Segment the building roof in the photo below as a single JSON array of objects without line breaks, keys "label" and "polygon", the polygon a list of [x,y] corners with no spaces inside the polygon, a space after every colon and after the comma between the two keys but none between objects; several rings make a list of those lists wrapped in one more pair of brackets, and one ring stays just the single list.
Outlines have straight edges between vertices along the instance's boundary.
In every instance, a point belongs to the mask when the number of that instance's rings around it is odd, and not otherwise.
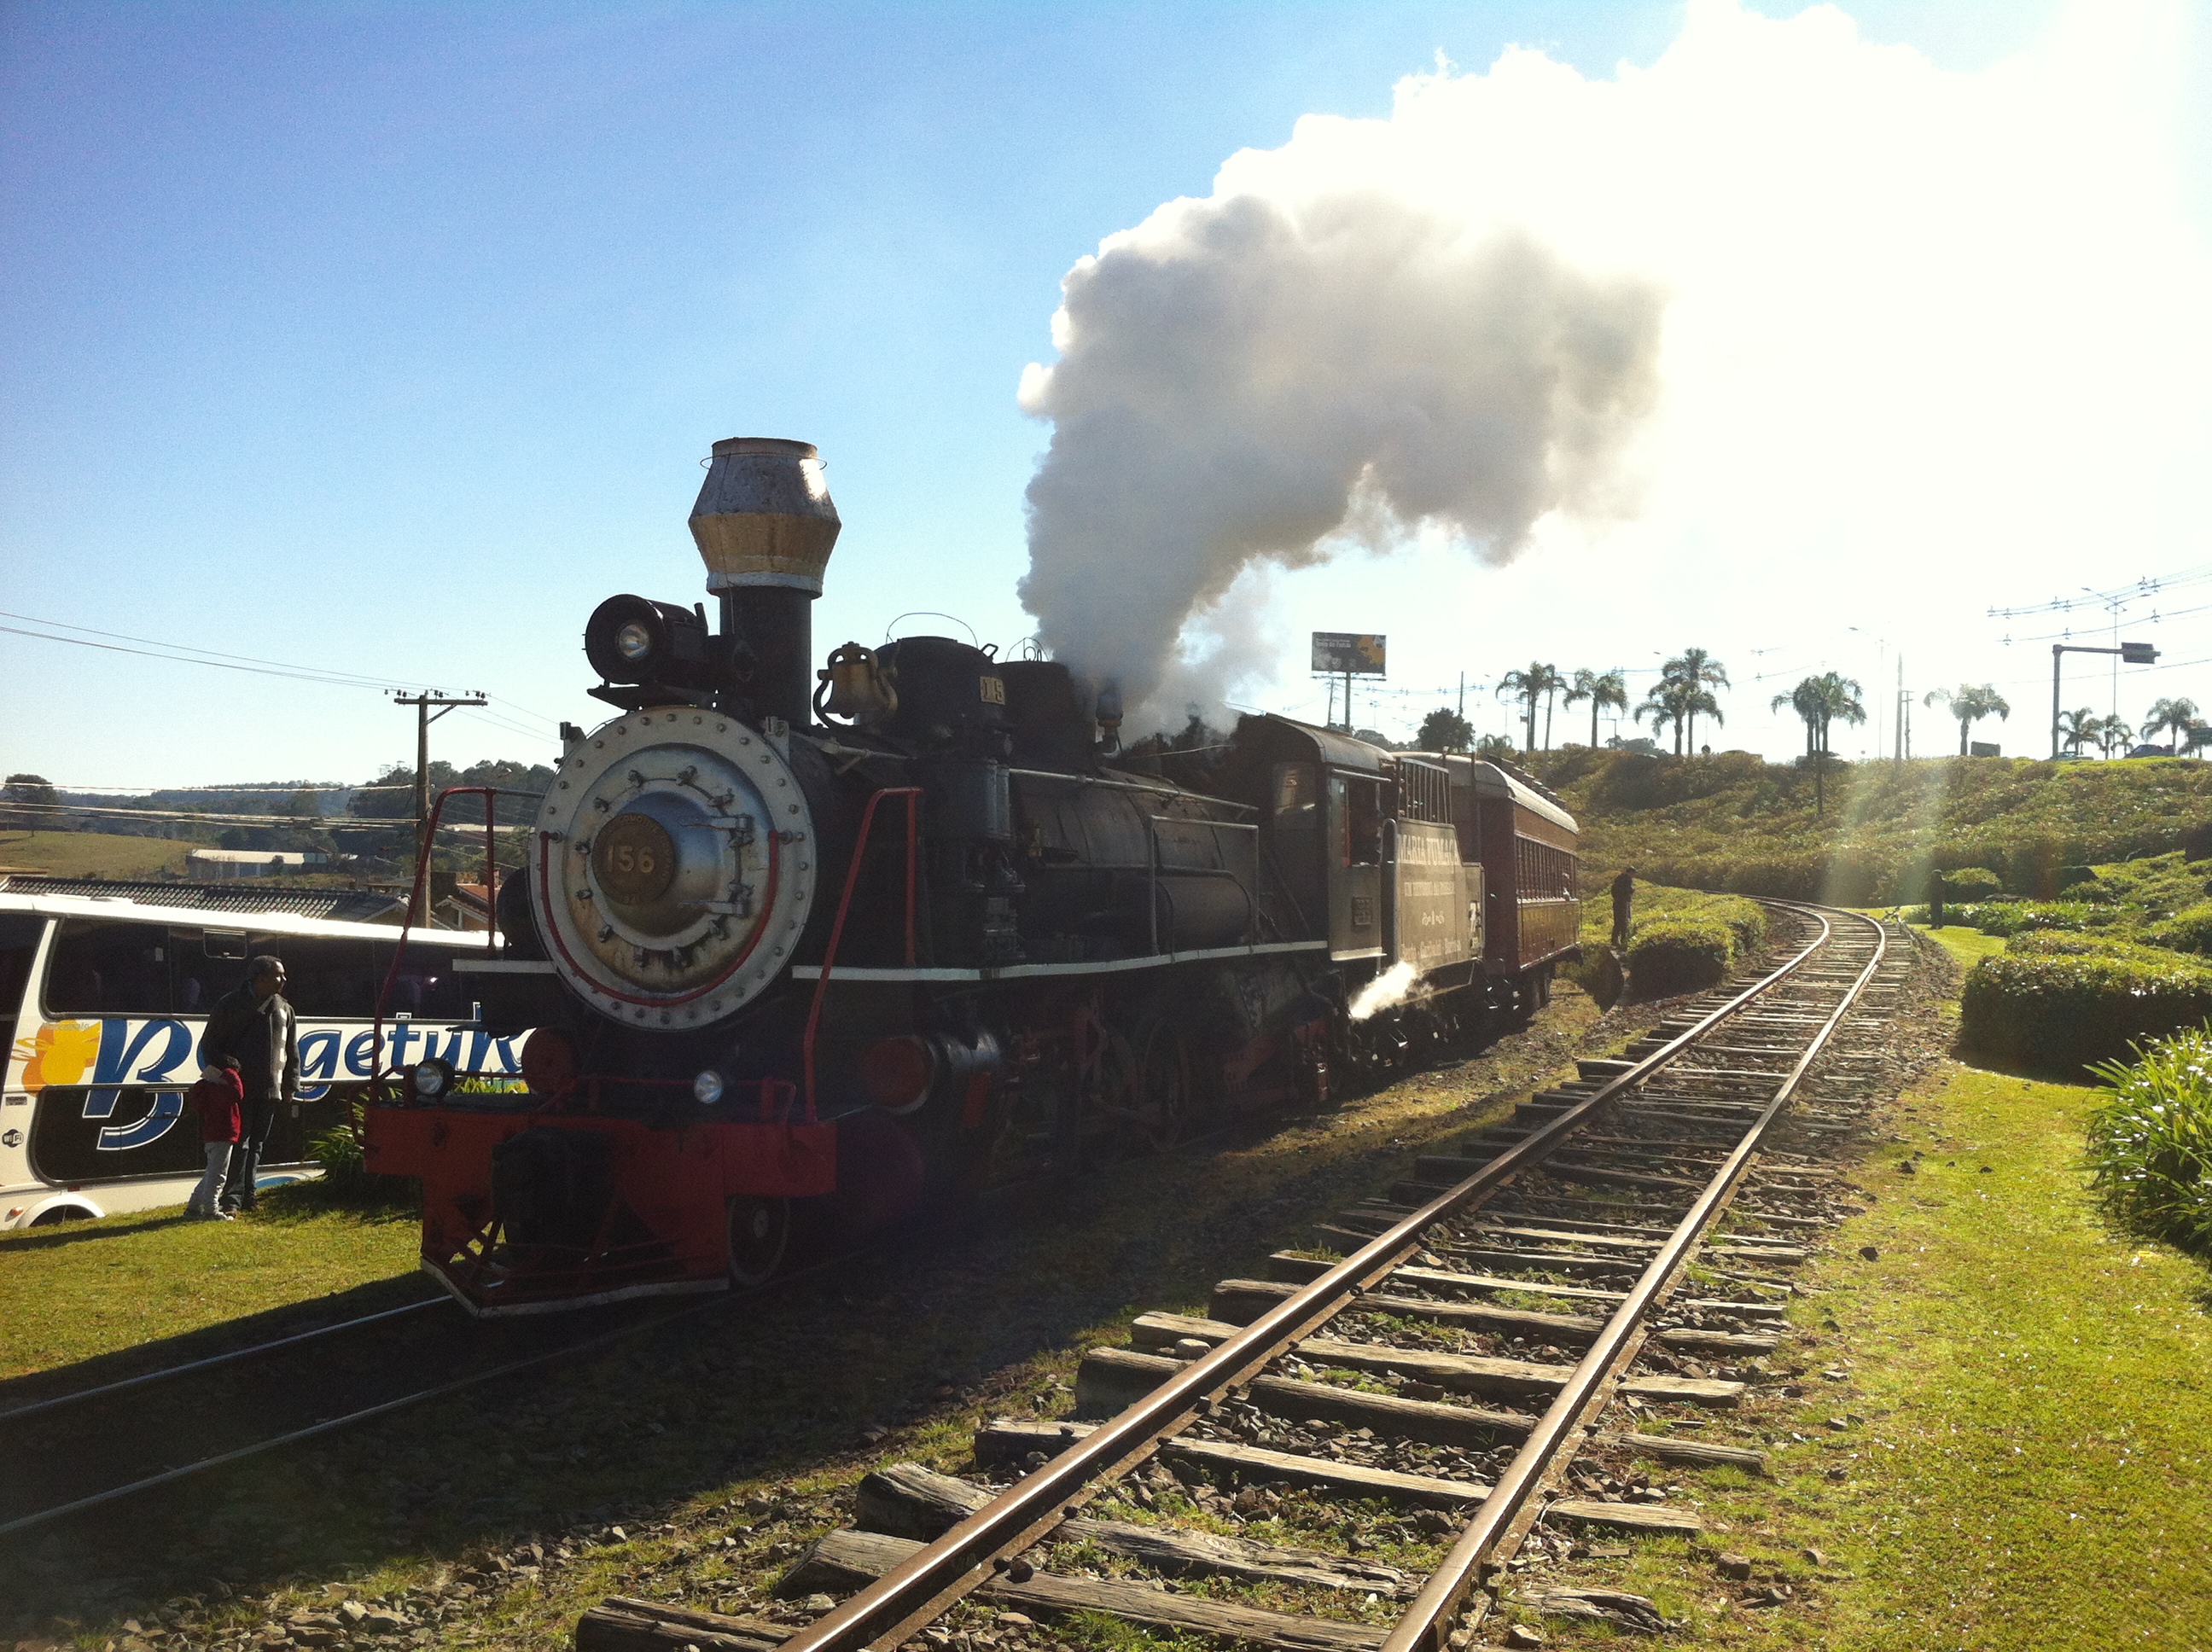
[{"label": "building roof", "polygon": [[265,880],[216,884],[175,881],[83,878],[25,874],[0,875],[0,893],[126,902],[175,911],[216,912],[246,914],[284,913],[311,919],[363,923],[395,922],[405,902],[388,894],[364,890],[290,886]]}]

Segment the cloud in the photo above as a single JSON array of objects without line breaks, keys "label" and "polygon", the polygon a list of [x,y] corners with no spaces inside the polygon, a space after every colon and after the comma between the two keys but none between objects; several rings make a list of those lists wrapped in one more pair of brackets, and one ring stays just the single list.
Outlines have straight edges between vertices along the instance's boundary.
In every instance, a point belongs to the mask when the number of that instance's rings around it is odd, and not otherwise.
[{"label": "cloud", "polygon": [[[1178,693],[1268,687],[1266,661],[1247,647],[1207,670],[1210,630],[1240,569],[1312,569],[1276,581],[1278,619],[1393,633],[1394,674],[1519,663],[1528,648],[1587,650],[1565,665],[1629,662],[1695,641],[1723,653],[1782,643],[1869,677],[1875,660],[1827,657],[1848,623],[1875,625],[1946,672],[2002,671],[2006,658],[1962,659],[1961,628],[1990,604],[2196,562],[2212,516],[2194,472],[2212,439],[2212,269],[2175,138],[2185,15],[2172,6],[2096,6],[2066,14],[2033,48],[1972,73],[1942,70],[1911,48],[1870,42],[1832,6],[1775,21],[1724,0],[1694,0],[1679,38],[1650,64],[1596,77],[1517,47],[1478,74],[1442,70],[1401,82],[1387,119],[1308,116],[1284,146],[1231,156],[1206,198],[1171,201],[1070,271],[1054,331],[1060,358],[1024,375],[1022,404],[1054,428],[1031,489],[1030,568],[1023,597],[1061,656]],[[1390,551],[1418,540],[1422,555],[1331,568],[1350,547]],[[1302,648],[1276,662],[1275,688],[1304,687]],[[1454,568],[1433,554],[1439,538],[1474,551]],[[1595,582],[1634,598],[1594,610]]]}]

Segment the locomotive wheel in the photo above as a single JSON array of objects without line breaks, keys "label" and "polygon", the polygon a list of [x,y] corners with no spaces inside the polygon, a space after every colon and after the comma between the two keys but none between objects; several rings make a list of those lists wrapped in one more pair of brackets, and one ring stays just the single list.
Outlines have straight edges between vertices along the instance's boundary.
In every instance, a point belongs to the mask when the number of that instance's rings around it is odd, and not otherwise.
[{"label": "locomotive wheel", "polygon": [[1141,1151],[1154,1153],[1165,1151],[1181,1139],[1191,1112],[1192,1098],[1188,1054],[1182,1039],[1164,1019],[1153,1016],[1140,1023],[1131,1043],[1136,1054],[1137,1076],[1133,1112],[1129,1121],[1129,1139]]},{"label": "locomotive wheel", "polygon": [[742,1289],[763,1285],[774,1276],[783,1261],[790,1240],[792,1222],[791,1202],[787,1198],[739,1195],[727,1200],[727,1212],[730,1279],[733,1286]]},{"label": "locomotive wheel", "polygon": [[1077,1090],[1072,1168],[1093,1170],[1110,1162],[1129,1140],[1139,1103],[1139,1074],[1138,1060],[1127,1039],[1116,1031],[1109,1031],[1094,1064],[1083,1074]]}]

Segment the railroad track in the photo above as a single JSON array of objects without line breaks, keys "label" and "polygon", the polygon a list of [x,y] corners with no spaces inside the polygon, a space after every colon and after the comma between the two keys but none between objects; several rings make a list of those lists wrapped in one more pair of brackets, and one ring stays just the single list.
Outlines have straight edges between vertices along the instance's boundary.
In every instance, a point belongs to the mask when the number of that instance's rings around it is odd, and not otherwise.
[{"label": "railroad track", "polygon": [[[264,1454],[286,1449],[498,1379],[581,1354],[669,1323],[784,1291],[835,1270],[861,1265],[881,1247],[869,1243],[791,1270],[753,1289],[714,1295],[673,1309],[662,1303],[624,1304],[574,1317],[471,1321],[443,1294],[293,1332],[73,1390],[43,1394],[52,1373],[35,1373],[0,1386],[33,1397],[0,1405],[0,1542],[69,1517]],[[1218,1145],[1224,1128],[1179,1143],[1176,1153],[1201,1153]],[[1028,1188],[1037,1178],[1025,1177],[994,1186],[988,1197],[1004,1197]],[[178,1424],[180,1415],[214,1419],[190,1440]]]},{"label": "railroad track", "polygon": [[[925,1652],[1051,1642],[1036,1619],[1090,1612],[1154,1629],[1322,1652],[1456,1652],[1472,1644],[1524,1550],[1595,1531],[1695,1534],[1699,1517],[1626,1469],[1632,1461],[1763,1468],[1759,1452],[1698,1439],[1700,1417],[1733,1405],[1779,1339],[1790,1273],[1833,1190],[1833,1173],[1780,1140],[1811,1145],[1851,1127],[1869,1051],[1849,1047],[1884,1027],[1911,952],[1872,920],[1833,909],[1770,902],[1786,934],[1756,974],[1688,1002],[1616,1060],[1582,1061],[1577,1081],[1532,1096],[1507,1122],[1418,1161],[1412,1178],[1322,1224],[1313,1248],[1271,1255],[1263,1278],[1221,1281],[1205,1317],[1152,1312],[1135,1320],[1131,1348],[1093,1350],[1082,1364],[1071,1418],[993,1420],[976,1436],[976,1480],[902,1463],[869,1475],[857,1491],[857,1528],[829,1534],[795,1563],[778,1588],[819,1614],[797,1625],[615,1597],[579,1622],[579,1652],[856,1652],[862,1647]],[[1551,1598],[1544,1608],[1650,1631],[1666,1626],[1649,1600],[1587,1589]],[[1284,1542],[1230,1536],[1248,1519]]]}]

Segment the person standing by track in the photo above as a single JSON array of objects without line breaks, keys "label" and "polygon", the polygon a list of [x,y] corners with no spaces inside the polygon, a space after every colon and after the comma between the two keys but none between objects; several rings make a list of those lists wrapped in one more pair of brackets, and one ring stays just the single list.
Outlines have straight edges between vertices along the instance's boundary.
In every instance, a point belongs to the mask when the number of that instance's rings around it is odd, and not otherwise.
[{"label": "person standing by track", "polygon": [[243,1090],[235,1058],[225,1057],[207,1065],[188,1094],[199,1119],[205,1155],[205,1169],[185,1206],[188,1215],[207,1220],[234,1219],[232,1214],[221,1209],[219,1202],[228,1175],[232,1158],[243,1134]]},{"label": "person standing by track", "polygon": [[1626,946],[1630,935],[1634,894],[1635,869],[1632,866],[1624,869],[1611,884],[1613,910],[1613,932],[1610,944],[1616,948]]},{"label": "person standing by track", "polygon": [[281,958],[263,955],[251,961],[246,982],[215,1005],[202,1040],[201,1058],[204,1065],[220,1065],[225,1057],[234,1058],[244,1088],[244,1133],[233,1155],[220,1209],[232,1212],[256,1208],[258,1166],[280,1108],[293,1099],[299,1075],[295,1015],[283,993],[288,977]]}]

